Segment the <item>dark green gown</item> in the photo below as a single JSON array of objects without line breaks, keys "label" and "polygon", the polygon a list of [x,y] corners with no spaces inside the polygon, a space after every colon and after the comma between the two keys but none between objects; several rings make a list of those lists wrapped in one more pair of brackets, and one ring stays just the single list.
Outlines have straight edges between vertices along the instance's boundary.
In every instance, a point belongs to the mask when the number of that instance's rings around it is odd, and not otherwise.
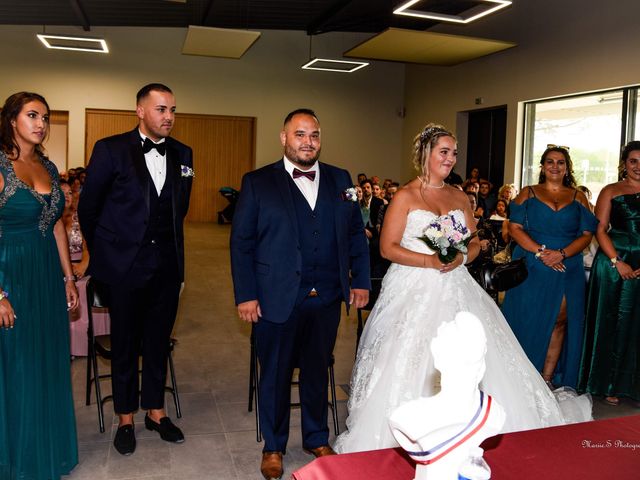
[{"label": "dark green gown", "polygon": [[[588,292],[587,315],[584,349],[580,377],[579,390],[606,396],[629,397],[640,402],[640,279],[623,280],[606,255],[599,249],[593,262]],[[640,193],[614,197],[611,202],[610,222],[611,228],[608,233],[619,256],[634,269],[640,268]]]},{"label": "dark green gown", "polygon": [[16,315],[15,327],[11,329],[0,329],[0,480],[58,480],[62,474],[68,474],[77,463],[77,443],[70,375],[69,326],[62,268],[53,232],[53,226],[61,214],[64,204],[55,166],[46,159],[41,159],[52,179],[52,193],[47,195],[39,194],[18,179],[14,173],[12,163],[0,152],[0,173],[3,177],[5,186],[0,193],[0,285],[7,293]]}]

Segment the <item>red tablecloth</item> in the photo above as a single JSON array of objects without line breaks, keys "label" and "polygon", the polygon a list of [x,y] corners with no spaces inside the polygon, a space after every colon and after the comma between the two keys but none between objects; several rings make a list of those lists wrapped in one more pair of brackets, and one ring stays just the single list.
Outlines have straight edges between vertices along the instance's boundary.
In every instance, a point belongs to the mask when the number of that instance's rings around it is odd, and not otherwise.
[{"label": "red tablecloth", "polygon": [[[88,352],[87,336],[88,322],[88,308],[86,290],[86,286],[89,276],[79,279],[76,283],[79,295],[79,307],[73,312],[69,312],[70,328],[70,339],[71,355],[76,356],[86,356]],[[93,315],[94,331],[95,335],[104,335],[110,333],[110,319],[106,309],[104,312],[94,311]]]},{"label": "red tablecloth", "polygon": [[[640,415],[633,416],[499,435],[486,440],[482,445],[485,450],[485,457],[492,470],[492,480],[517,480],[618,479],[640,479]],[[397,448],[319,458],[293,473],[293,480],[335,480],[339,479],[358,480],[413,480],[415,472],[414,462],[405,455],[402,449]]]}]

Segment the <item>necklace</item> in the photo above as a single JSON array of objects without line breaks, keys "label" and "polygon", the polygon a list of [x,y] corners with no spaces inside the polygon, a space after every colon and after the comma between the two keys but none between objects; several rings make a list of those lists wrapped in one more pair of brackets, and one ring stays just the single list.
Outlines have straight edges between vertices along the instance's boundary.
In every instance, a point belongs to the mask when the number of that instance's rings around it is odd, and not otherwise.
[{"label": "necklace", "polygon": [[417,178],[419,179],[422,185],[429,188],[440,189],[444,188],[445,184],[444,179],[441,184],[442,185],[434,185],[427,183],[419,176]]}]

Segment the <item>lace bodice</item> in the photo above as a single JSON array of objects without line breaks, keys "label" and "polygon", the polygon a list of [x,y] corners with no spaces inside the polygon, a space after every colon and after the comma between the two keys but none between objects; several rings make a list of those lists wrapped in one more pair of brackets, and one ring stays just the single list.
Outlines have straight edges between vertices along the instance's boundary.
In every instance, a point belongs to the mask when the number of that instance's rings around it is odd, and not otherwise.
[{"label": "lace bodice", "polygon": [[0,236],[12,235],[19,236],[36,232],[43,236],[52,231],[53,226],[62,213],[64,202],[59,184],[57,171],[55,165],[44,157],[39,158],[51,177],[51,194],[41,194],[19,179],[15,173],[12,162],[6,157],[4,153],[0,152],[0,173],[4,180],[4,187],[0,192]]}]

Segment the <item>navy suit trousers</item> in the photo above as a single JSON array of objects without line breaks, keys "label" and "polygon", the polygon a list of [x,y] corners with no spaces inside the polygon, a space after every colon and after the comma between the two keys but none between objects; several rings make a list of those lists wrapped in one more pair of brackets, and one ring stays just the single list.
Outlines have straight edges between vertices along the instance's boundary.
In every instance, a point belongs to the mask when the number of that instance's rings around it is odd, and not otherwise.
[{"label": "navy suit trousers", "polygon": [[263,451],[275,451],[286,452],[289,431],[291,384],[293,369],[300,368],[299,386],[302,420],[303,447],[309,449],[328,444],[329,432],[327,425],[328,403],[328,369],[337,334],[341,311],[341,301],[337,300],[325,305],[320,297],[306,297],[295,308],[286,322],[277,324],[267,321],[259,321],[254,328],[257,353],[260,365],[260,423],[265,441]]}]

